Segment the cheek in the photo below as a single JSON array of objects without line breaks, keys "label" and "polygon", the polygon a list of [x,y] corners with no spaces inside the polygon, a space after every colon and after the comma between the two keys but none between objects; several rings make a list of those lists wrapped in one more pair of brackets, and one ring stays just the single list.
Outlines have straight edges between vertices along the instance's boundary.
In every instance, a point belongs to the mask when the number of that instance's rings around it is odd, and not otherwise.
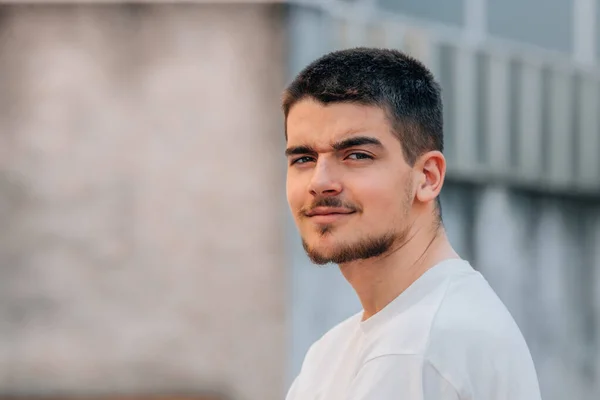
[{"label": "cheek", "polygon": [[376,178],[366,179],[357,183],[353,190],[365,213],[365,217],[369,218],[372,217],[380,222],[387,221],[387,223],[406,208],[407,188],[409,181],[390,174],[382,174]]},{"label": "cheek", "polygon": [[363,205],[366,217],[372,216],[380,220],[386,220],[392,217],[397,206],[398,201],[393,194],[389,187],[387,190],[376,191],[374,190],[369,193],[367,197],[364,198],[364,203]]},{"label": "cheek", "polygon": [[290,179],[288,176],[286,183],[286,194],[288,203],[290,208],[295,211],[303,206],[305,198],[304,199],[306,190],[303,189],[303,187],[298,180]]}]

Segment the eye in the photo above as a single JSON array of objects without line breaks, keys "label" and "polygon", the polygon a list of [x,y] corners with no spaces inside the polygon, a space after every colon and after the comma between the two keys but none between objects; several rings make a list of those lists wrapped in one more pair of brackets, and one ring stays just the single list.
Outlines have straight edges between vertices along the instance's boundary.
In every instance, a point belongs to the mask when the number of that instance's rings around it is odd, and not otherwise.
[{"label": "eye", "polygon": [[356,160],[373,159],[373,157],[365,153],[355,152],[350,154],[347,157],[347,159]]},{"label": "eye", "polygon": [[313,157],[305,156],[291,160],[291,165],[298,164],[303,164],[308,162],[313,161]]}]

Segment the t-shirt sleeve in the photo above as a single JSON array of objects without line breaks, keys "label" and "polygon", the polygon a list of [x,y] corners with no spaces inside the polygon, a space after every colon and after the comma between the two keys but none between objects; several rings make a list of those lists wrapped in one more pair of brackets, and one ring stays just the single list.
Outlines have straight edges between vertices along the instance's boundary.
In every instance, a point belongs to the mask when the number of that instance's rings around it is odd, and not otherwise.
[{"label": "t-shirt sleeve", "polygon": [[297,393],[298,381],[299,377],[296,377],[293,381],[288,391],[285,399],[288,400],[297,400]]},{"label": "t-shirt sleeve", "polygon": [[387,355],[370,360],[361,368],[352,382],[346,400],[401,400],[405,399],[416,400],[460,400],[458,393],[451,383],[440,374],[437,369],[421,356],[413,355]]},{"label": "t-shirt sleeve", "polygon": [[297,376],[294,379],[286,395],[285,400],[301,400],[299,396],[300,388],[301,385],[300,382],[303,378],[303,373],[306,369],[310,371],[312,363],[315,363],[315,358],[318,354],[317,348],[321,340],[316,340],[309,348],[302,363],[301,369]]}]

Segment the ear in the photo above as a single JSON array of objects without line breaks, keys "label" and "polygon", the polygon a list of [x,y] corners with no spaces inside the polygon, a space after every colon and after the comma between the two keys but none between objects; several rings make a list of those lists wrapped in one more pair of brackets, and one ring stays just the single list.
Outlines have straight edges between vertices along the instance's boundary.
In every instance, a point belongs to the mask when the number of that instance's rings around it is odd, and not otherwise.
[{"label": "ear", "polygon": [[434,200],[439,194],[442,188],[444,182],[446,170],[446,163],[445,158],[441,152],[437,151],[431,151],[422,155],[415,164],[419,178],[416,190],[416,199],[423,203],[428,203]]}]

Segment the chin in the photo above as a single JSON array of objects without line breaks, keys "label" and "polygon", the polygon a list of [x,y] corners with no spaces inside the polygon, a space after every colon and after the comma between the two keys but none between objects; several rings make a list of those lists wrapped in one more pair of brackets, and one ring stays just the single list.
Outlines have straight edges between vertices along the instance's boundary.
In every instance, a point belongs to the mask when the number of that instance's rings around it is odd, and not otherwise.
[{"label": "chin", "polygon": [[355,240],[331,233],[323,235],[313,233],[309,238],[303,237],[303,246],[309,257],[316,264],[322,265],[329,263],[342,264],[357,260],[362,260],[380,256],[389,251],[399,237],[393,232],[375,236],[360,238],[353,237]]},{"label": "chin", "polygon": [[342,248],[346,247],[344,242],[342,242],[331,234],[326,234],[322,236],[314,234],[305,240],[303,238],[303,246],[307,253],[312,254],[318,255],[322,258],[330,258],[334,256],[339,253]]},{"label": "chin", "polygon": [[341,247],[343,247],[338,243],[333,241],[322,240],[314,242],[313,241],[313,245],[309,247],[320,253],[326,254],[330,254],[334,253]]},{"label": "chin", "polygon": [[328,264],[333,263],[337,249],[334,247],[319,245],[312,247],[313,246],[304,247],[307,255],[313,264],[320,265],[324,265]]},{"label": "chin", "polygon": [[340,242],[340,234],[335,229],[330,226],[321,226],[317,227],[313,227],[307,235],[302,236],[307,239],[307,242],[311,244],[314,248],[324,246],[328,247],[335,243]]}]

